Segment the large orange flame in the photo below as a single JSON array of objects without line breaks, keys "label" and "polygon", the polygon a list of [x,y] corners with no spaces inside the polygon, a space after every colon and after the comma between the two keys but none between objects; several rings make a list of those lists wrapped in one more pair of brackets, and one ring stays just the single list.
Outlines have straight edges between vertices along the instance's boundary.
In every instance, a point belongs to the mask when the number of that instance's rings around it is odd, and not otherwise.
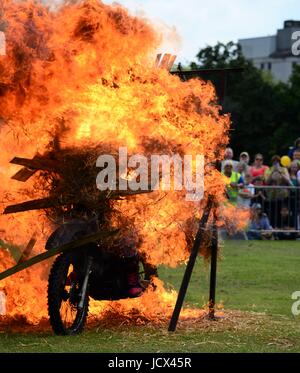
[{"label": "large orange flame", "polygon": [[[62,146],[76,147],[104,142],[118,146],[127,146],[131,153],[143,153],[145,142],[152,144],[154,152],[159,152],[160,148],[172,154],[179,148],[183,154],[204,154],[207,167],[205,173],[205,193],[214,195],[221,201],[224,188],[224,184],[219,172],[208,165],[223,156],[223,149],[228,140],[227,134],[230,123],[229,116],[221,115],[213,85],[199,80],[191,80],[184,83],[164,69],[154,68],[153,64],[161,39],[159,35],[147,20],[131,16],[125,9],[118,5],[108,6],[97,0],[69,2],[52,11],[38,1],[23,1],[3,0],[0,12],[0,27],[5,30],[7,45],[7,56],[0,56],[0,122],[1,138],[0,171],[1,180],[0,191],[2,207],[28,199],[40,197],[31,193],[35,177],[22,184],[9,178],[19,169],[8,162],[16,155],[32,158],[35,154],[44,152],[56,133],[62,134]],[[143,241],[141,249],[153,264],[165,264],[174,266],[188,258],[188,252],[184,227],[188,220],[201,214],[199,203],[186,202],[184,192],[167,192],[157,191],[150,194],[140,195],[129,200],[118,202],[118,207],[124,215],[132,218]],[[9,316],[24,315],[31,322],[37,322],[46,315],[46,284],[49,262],[27,270],[3,281],[0,285],[8,295],[7,310]],[[50,230],[49,224],[42,212],[27,212],[20,214],[0,217],[1,240],[23,247],[27,243],[34,231],[39,239],[33,253],[43,252],[45,240]],[[162,302],[152,301],[157,310],[168,309],[174,304],[174,296],[160,291]],[[13,264],[8,252],[2,249],[0,271]],[[142,297],[134,304],[146,313]]]}]

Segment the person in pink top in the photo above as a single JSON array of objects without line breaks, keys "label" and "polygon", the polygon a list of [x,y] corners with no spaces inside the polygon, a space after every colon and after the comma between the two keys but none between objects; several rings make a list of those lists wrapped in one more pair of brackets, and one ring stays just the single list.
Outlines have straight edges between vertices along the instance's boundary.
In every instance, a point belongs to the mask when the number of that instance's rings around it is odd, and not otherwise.
[{"label": "person in pink top", "polygon": [[264,165],[263,162],[263,155],[259,153],[255,155],[255,159],[253,165],[250,167],[249,168],[248,172],[251,174],[252,178],[263,177],[265,173],[265,172],[268,168],[268,166]]}]

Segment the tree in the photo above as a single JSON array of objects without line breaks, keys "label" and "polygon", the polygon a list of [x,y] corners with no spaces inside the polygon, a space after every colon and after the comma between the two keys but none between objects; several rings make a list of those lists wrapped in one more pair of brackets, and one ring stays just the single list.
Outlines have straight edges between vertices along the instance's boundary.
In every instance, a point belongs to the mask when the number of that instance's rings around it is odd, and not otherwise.
[{"label": "tree", "polygon": [[300,67],[296,67],[288,84],[274,82],[270,75],[265,73],[258,69],[242,55],[241,47],[237,44],[231,42],[227,44],[219,43],[213,47],[209,46],[200,50],[197,56],[198,63],[192,61],[191,68],[227,68],[240,67],[244,69],[242,73],[230,74],[227,84],[226,95],[222,111],[231,113],[232,125],[231,144],[235,151],[236,155],[242,151],[247,151],[253,155],[258,152],[263,153],[268,159],[276,153],[286,154],[289,146],[293,144],[295,138],[300,136],[300,99]]}]

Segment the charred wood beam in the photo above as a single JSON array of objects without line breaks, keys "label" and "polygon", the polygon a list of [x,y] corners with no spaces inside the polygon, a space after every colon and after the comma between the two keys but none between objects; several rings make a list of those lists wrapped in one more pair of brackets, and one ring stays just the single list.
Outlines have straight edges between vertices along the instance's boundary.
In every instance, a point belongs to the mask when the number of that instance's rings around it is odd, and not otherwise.
[{"label": "charred wood beam", "polygon": [[34,170],[24,167],[11,177],[11,179],[12,179],[23,182],[27,181],[27,180],[37,172],[37,170]]},{"label": "charred wood beam", "polygon": [[[8,206],[4,209],[3,214],[9,214],[28,211],[34,210],[45,209],[54,207],[80,203],[84,205],[85,201],[80,199],[76,200],[74,196],[74,200],[63,201],[53,197],[51,198],[47,198],[32,200]],[[103,200],[114,199],[141,194],[147,193],[151,193],[152,190],[145,191],[141,190],[136,191],[132,191],[114,191],[107,194],[103,194]]]},{"label": "charred wood beam", "polygon": [[44,198],[42,199],[32,200],[12,205],[6,207],[3,213],[4,214],[8,214],[27,211],[47,208],[54,207],[60,204],[59,201],[56,201],[51,198]]},{"label": "charred wood beam", "polygon": [[10,162],[10,163],[23,166],[29,169],[36,170],[54,171],[57,172],[59,171],[59,164],[56,162],[52,160],[44,158],[35,158],[31,159],[16,157],[14,157]]},{"label": "charred wood beam", "polygon": [[117,234],[119,230],[103,230],[95,234],[87,236],[78,240],[65,244],[47,251],[32,258],[13,267],[8,269],[0,274],[0,280],[1,280],[14,274],[43,261],[56,255],[63,252],[66,252],[73,249],[81,247],[87,244],[92,242],[96,242],[101,239],[104,239],[110,236]]},{"label": "charred wood beam", "polygon": [[139,190],[135,191],[129,190],[127,191],[115,191],[112,193],[110,198],[113,199],[123,197],[129,196],[142,194],[149,193],[153,192],[153,190]]}]

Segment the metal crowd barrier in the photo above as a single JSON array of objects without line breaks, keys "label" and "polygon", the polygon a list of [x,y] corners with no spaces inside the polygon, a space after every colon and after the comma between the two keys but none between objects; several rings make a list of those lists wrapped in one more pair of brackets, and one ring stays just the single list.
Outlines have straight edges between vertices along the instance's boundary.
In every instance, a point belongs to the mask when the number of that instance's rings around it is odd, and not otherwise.
[{"label": "metal crowd barrier", "polygon": [[263,235],[271,232],[278,239],[295,239],[300,238],[300,187],[290,186],[255,186],[255,193],[256,197],[251,200],[252,207],[256,203],[260,204],[262,208],[262,212],[268,217],[272,230],[256,230],[252,229],[247,232],[252,233],[258,232]]}]

